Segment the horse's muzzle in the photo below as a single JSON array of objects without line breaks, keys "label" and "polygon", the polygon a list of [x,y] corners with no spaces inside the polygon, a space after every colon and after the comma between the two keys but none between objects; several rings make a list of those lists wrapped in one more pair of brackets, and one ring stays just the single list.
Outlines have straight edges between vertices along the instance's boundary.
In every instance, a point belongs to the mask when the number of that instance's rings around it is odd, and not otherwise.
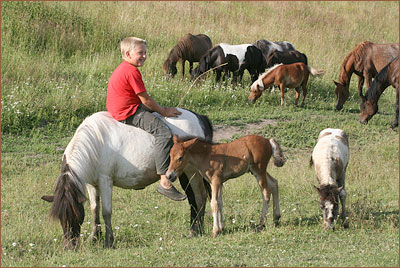
[{"label": "horse's muzzle", "polygon": [[169,181],[174,182],[176,180],[177,176],[176,172],[174,170],[173,172],[167,171],[166,176]]},{"label": "horse's muzzle", "polygon": [[343,104],[337,104],[336,106],[336,110],[340,111],[343,107]]}]

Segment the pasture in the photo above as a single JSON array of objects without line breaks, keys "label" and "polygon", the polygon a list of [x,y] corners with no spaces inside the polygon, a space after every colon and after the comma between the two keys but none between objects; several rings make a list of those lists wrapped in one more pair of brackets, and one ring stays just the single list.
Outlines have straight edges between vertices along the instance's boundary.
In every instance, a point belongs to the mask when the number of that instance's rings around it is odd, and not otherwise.
[{"label": "pasture", "polygon": [[[235,266],[267,267],[272,266],[358,267],[362,266],[399,267],[399,131],[389,129],[394,117],[395,91],[389,86],[379,99],[379,111],[366,126],[359,123],[360,101],[355,77],[351,78],[350,95],[342,110],[336,112],[333,80],[338,78],[340,66],[346,54],[360,42],[366,40],[378,43],[399,42],[399,2],[331,2],[14,2],[1,2],[1,36],[2,42],[1,65],[1,267],[90,266],[122,266],[126,267],[163,266],[200,266],[204,267]],[[48,219],[50,204],[39,199],[43,194],[51,194],[60,171],[62,154],[77,127],[86,116],[105,109],[106,89],[109,76],[120,62],[119,41],[126,36],[138,36],[148,41],[148,59],[141,70],[147,90],[162,105],[183,107],[208,116],[218,132],[225,133],[219,141],[230,141],[246,134],[257,134],[278,140],[288,161],[279,169],[270,162],[268,172],[278,181],[282,217],[280,227],[274,227],[272,205],[267,215],[266,226],[261,232],[255,232],[261,209],[260,191],[252,175],[247,174],[225,183],[223,196],[225,223],[225,232],[212,240],[212,216],[207,203],[203,236],[189,238],[189,207],[187,202],[174,202],[156,193],[157,183],[139,191],[113,188],[113,221],[115,249],[103,249],[102,243],[92,244],[88,239],[92,220],[88,203],[85,203],[85,218],[81,233],[81,247],[75,251],[64,251],[61,225]],[[251,43],[259,39],[275,41],[289,41],[308,58],[308,64],[325,72],[323,77],[309,79],[307,99],[304,107],[294,107],[295,91],[289,88],[285,94],[285,105],[281,107],[279,90],[264,92],[255,104],[247,104],[251,81],[248,71],[236,87],[229,82],[215,83],[212,73],[192,87],[188,73],[182,80],[178,64],[178,75],[173,79],[165,78],[162,65],[172,47],[187,33],[206,33],[215,45],[221,42],[234,44]],[[346,175],[347,205],[350,229],[345,229],[338,224],[335,231],[323,231],[318,195],[312,185],[318,185],[314,169],[308,167],[311,154],[320,131],[328,127],[343,129],[349,137],[350,159]]]}]

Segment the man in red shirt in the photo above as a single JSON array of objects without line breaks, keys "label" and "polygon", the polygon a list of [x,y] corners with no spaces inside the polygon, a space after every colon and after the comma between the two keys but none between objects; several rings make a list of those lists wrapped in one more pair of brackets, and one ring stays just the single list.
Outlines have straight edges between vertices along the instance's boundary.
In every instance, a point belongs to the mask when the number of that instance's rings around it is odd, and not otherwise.
[{"label": "man in red shirt", "polygon": [[173,144],[171,131],[161,120],[153,115],[152,112],[156,112],[165,117],[175,117],[181,114],[176,108],[170,107],[162,107],[147,93],[138,67],[143,66],[146,59],[146,41],[135,37],[128,37],[121,41],[121,50],[123,61],[113,72],[109,80],[107,91],[107,109],[112,116],[117,120],[130,125],[141,128],[151,134],[155,137],[155,145],[156,160],[155,158],[157,172],[161,177],[158,192],[176,201],[184,200],[186,196],[180,193],[165,176],[170,161],[169,154],[171,148]]}]

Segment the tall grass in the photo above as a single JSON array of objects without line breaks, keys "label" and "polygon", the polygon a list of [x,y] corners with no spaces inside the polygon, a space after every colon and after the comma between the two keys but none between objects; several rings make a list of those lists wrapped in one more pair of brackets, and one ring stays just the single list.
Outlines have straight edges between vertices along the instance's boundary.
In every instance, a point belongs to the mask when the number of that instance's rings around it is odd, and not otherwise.
[{"label": "tall grass", "polygon": [[[185,33],[204,33],[210,36],[214,44],[221,42],[237,43],[251,43],[259,39],[278,40],[288,40],[309,57],[310,65],[327,71],[321,86],[332,92],[331,80],[337,78],[340,65],[345,55],[358,43],[365,40],[382,43],[398,41],[398,23],[394,23],[398,17],[398,3],[392,2],[228,2],[3,2],[2,10],[2,133],[29,133],[31,129],[47,125],[56,128],[73,130],[79,121],[91,113],[105,109],[105,93],[109,76],[121,60],[119,50],[119,41],[126,36],[138,36],[148,40],[149,58],[142,70],[149,92],[160,97],[159,102],[165,105],[178,105],[181,96],[190,85],[190,81],[177,82],[163,79],[161,66],[169,51]],[[223,106],[240,105],[243,99],[239,97],[225,102]],[[185,107],[193,109],[201,108],[203,102],[186,102]],[[160,88],[178,92],[173,96],[158,93]],[[247,88],[249,79],[247,75],[243,87]],[[196,94],[202,90],[195,89]],[[392,18],[390,21],[381,18]]]}]

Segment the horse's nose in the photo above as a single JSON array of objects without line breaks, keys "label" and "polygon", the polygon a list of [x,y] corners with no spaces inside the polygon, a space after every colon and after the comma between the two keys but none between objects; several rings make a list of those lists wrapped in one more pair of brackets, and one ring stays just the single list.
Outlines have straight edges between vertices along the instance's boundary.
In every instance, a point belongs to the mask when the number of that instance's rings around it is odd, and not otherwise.
[{"label": "horse's nose", "polygon": [[368,120],[364,119],[360,119],[360,123],[364,125],[368,124]]},{"label": "horse's nose", "polygon": [[255,103],[255,99],[250,99],[249,97],[248,102],[250,104],[254,104]]},{"label": "horse's nose", "polygon": [[168,170],[166,173],[166,176],[169,181],[173,182],[175,181],[177,177],[175,172],[172,172]]}]

